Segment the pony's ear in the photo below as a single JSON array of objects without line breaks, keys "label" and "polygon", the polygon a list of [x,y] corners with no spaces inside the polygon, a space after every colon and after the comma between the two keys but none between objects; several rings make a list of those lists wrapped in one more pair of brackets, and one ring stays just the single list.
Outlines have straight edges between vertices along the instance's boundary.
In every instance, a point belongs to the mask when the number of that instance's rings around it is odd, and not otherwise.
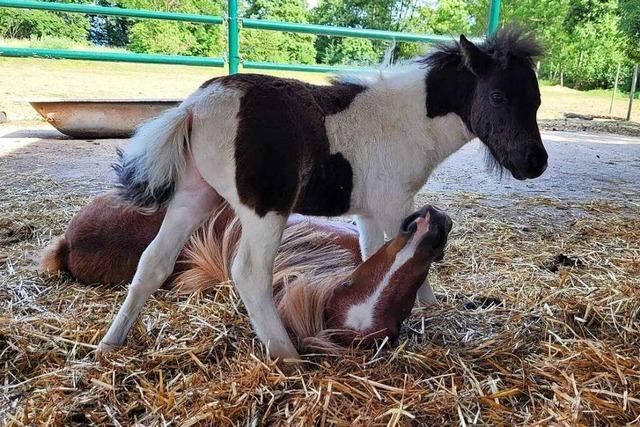
[{"label": "pony's ear", "polygon": [[478,76],[485,74],[489,69],[491,62],[491,57],[487,54],[483,52],[463,35],[460,35],[460,49],[465,62],[466,67],[473,73]]}]

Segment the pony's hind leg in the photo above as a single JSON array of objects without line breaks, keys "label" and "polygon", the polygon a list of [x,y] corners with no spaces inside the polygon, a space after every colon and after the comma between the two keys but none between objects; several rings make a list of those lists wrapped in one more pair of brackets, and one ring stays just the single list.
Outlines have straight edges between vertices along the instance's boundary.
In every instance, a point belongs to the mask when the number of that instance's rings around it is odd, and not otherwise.
[{"label": "pony's hind leg", "polygon": [[98,353],[124,344],[129,331],[147,300],[166,280],[173,270],[177,258],[185,243],[198,226],[209,216],[211,212],[220,202],[221,198],[207,183],[203,181],[195,167],[189,161],[186,174],[178,184],[177,189],[168,206],[166,214],[158,234],[143,253],[139,262],[136,273],[128,290],[127,296],[106,334],[98,347]]},{"label": "pony's hind leg", "polygon": [[250,209],[241,205],[236,207],[236,211],[240,219],[242,227],[242,234],[237,254],[232,267],[232,277],[239,294],[246,308],[255,331],[259,338],[268,348],[271,356],[296,358],[298,354],[278,314],[273,298],[273,289],[272,285],[274,260],[281,241],[282,232],[286,223],[286,217],[272,212],[260,217]]}]

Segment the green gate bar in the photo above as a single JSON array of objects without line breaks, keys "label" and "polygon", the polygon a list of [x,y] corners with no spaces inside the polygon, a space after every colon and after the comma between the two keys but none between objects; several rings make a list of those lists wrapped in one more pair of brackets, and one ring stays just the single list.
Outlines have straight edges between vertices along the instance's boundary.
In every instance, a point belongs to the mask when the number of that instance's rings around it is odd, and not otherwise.
[{"label": "green gate bar", "polygon": [[491,0],[489,11],[489,15],[487,29],[487,35],[490,36],[494,35],[498,29],[499,23],[501,0]]},{"label": "green gate bar", "polygon": [[146,10],[140,9],[131,9],[115,7],[95,6],[83,4],[65,3],[47,2],[27,0],[0,0],[0,7],[31,9],[76,13],[140,18],[190,22],[220,25],[224,23],[224,19],[218,16],[214,16]]},{"label": "green gate bar", "polygon": [[243,61],[242,63],[243,69],[275,70],[284,71],[318,72],[322,73],[335,72],[351,72],[351,73],[367,71],[367,70],[372,71],[373,69],[362,67],[345,67],[325,65],[290,64],[273,63],[256,61]]},{"label": "green gate bar", "polygon": [[173,64],[199,66],[224,67],[225,63],[223,58],[196,57],[171,55],[144,54],[101,51],[89,51],[58,49],[43,49],[21,48],[4,47],[0,46],[0,56],[13,57],[27,57],[84,60],[122,62],[144,63],[161,64]]},{"label": "green gate bar", "polygon": [[[355,37],[371,39],[388,40],[412,42],[424,42],[428,43],[447,42],[452,40],[451,36],[439,35],[427,35],[378,30],[327,26],[312,24],[291,23],[274,21],[269,21],[253,19],[242,19],[242,28],[305,33],[320,35],[347,37]],[[238,0],[229,0],[229,2],[234,2]]]},{"label": "green gate bar", "polygon": [[[0,0],[0,7],[32,9],[75,13],[190,22],[217,25],[227,23],[228,46],[227,59],[230,74],[237,73],[241,64],[248,69],[321,72],[350,71],[363,69],[350,67],[337,67],[325,65],[285,64],[241,60],[239,34],[241,26],[250,29],[316,34],[330,36],[349,37],[410,42],[434,43],[452,41],[452,36],[415,34],[389,31],[326,26],[312,24],[292,23],[241,18],[238,12],[238,0],[228,0],[228,17],[213,16],[100,6],[69,3],[46,2],[31,0]],[[90,51],[0,47],[0,56],[27,57],[37,57],[147,63],[176,64],[222,67],[225,63],[224,58],[212,58],[169,55],[158,55],[112,52],[94,52]],[[493,35],[499,26],[500,0],[491,0],[486,35]]]},{"label": "green gate bar", "polygon": [[239,70],[239,65],[241,60],[239,50],[239,21],[237,0],[228,0],[228,50],[229,74],[236,74]]}]

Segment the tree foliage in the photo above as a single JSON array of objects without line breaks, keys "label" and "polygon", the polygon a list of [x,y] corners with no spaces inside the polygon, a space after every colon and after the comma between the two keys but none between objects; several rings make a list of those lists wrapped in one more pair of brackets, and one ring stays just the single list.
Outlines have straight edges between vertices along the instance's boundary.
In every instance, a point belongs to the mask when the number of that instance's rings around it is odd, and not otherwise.
[{"label": "tree foliage", "polygon": [[373,64],[379,61],[379,55],[370,40],[357,38],[346,38],[338,43],[333,40],[333,43],[328,43],[324,48],[322,52],[321,62],[329,64],[356,65],[364,65]]},{"label": "tree foliage", "polygon": [[[123,27],[127,30],[128,46],[133,52],[207,56],[219,56],[224,49],[224,41],[221,26],[203,25],[194,23],[151,20],[131,21]],[[112,0],[119,7],[211,15],[224,15],[224,9],[223,0]]]},{"label": "tree foliage", "polygon": [[[0,36],[11,38],[25,38],[51,36],[68,38],[74,41],[82,41],[86,40],[89,27],[89,23],[86,18],[80,15],[56,12],[52,12],[37,10],[31,10],[0,8]],[[71,3],[74,2],[86,3],[91,0],[74,1],[72,0],[65,0],[61,2]],[[56,1],[54,0],[43,0],[46,1]]]},{"label": "tree foliage", "polygon": [[[286,33],[267,31],[243,30],[241,34],[241,56],[245,59],[255,61],[262,61],[313,64],[316,60],[315,36],[307,34]],[[244,16],[249,18],[288,22],[307,23],[309,15],[304,0],[253,0],[246,3]]]},{"label": "tree foliage", "polygon": [[640,1],[636,0],[619,0],[620,29],[624,33],[628,40],[627,47],[627,54],[635,63],[640,63]]},{"label": "tree foliage", "polygon": [[[628,87],[631,64],[626,53],[628,42],[621,28],[621,18],[617,4],[627,0],[506,0],[502,2],[501,23],[516,23],[531,30],[541,41],[545,47],[546,52],[541,61],[540,76],[559,83],[562,78],[565,85],[582,89],[613,86],[617,65],[621,64],[622,87]],[[479,32],[486,27],[486,11],[489,5],[489,0],[474,0],[470,8],[475,19],[474,31]],[[639,0],[629,0],[637,4]]]}]

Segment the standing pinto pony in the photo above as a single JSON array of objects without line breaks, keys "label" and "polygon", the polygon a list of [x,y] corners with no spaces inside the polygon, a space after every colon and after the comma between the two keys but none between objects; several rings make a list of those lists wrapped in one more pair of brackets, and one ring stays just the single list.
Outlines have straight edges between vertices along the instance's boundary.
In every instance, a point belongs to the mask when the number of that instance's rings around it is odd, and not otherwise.
[{"label": "standing pinto pony", "polygon": [[[209,80],[181,104],[142,126],[130,141],[117,168],[123,197],[138,207],[153,210],[166,205],[167,212],[159,232],[143,254],[125,300],[99,347],[101,351],[123,344],[132,325],[150,295],[167,279],[185,242],[224,197],[238,215],[243,231],[231,274],[257,334],[274,357],[297,357],[297,353],[280,319],[272,297],[272,266],[289,213],[326,216],[356,214],[362,254],[366,260],[399,227],[398,221],[412,211],[413,198],[433,170],[444,159],[476,136],[487,146],[494,159],[517,179],[535,178],[543,173],[548,163],[535,118],[541,100],[531,58],[542,53],[534,41],[515,29],[503,30],[477,46],[461,35],[459,43],[438,49],[403,71],[383,72],[371,79],[341,79],[323,87],[294,80],[251,74],[226,76]],[[427,283],[418,292],[421,300],[433,299]]]}]

